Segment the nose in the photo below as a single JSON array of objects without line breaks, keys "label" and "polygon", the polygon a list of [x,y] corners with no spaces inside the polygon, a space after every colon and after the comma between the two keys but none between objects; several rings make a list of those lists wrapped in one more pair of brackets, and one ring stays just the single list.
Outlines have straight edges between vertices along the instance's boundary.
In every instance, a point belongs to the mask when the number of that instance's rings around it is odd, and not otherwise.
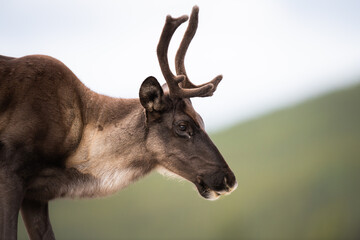
[{"label": "nose", "polygon": [[227,175],[224,178],[224,186],[226,187],[226,191],[229,193],[233,192],[236,188],[237,188],[238,184],[236,180],[235,176],[230,170]]}]

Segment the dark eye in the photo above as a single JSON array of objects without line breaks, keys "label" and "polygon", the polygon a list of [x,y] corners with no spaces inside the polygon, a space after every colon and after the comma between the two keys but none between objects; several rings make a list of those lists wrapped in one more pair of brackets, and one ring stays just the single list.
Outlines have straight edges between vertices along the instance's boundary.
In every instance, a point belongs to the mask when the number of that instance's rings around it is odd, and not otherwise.
[{"label": "dark eye", "polygon": [[186,131],[187,130],[187,126],[184,124],[179,124],[178,127],[180,131]]}]

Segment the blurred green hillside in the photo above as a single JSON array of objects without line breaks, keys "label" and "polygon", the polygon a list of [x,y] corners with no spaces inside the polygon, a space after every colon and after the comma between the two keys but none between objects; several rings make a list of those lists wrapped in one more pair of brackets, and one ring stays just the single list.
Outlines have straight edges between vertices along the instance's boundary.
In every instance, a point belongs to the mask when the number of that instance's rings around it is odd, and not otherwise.
[{"label": "blurred green hillside", "polygon": [[[53,226],[57,239],[170,239],[246,239],[360,239],[360,85],[354,87],[329,94],[230,128],[217,134],[213,134],[212,138],[237,176],[239,186],[235,192],[214,202],[203,200],[190,183],[184,181],[168,180],[155,172],[111,197],[93,200],[57,200],[51,203],[50,209]],[[28,239],[21,222],[19,239]]]}]

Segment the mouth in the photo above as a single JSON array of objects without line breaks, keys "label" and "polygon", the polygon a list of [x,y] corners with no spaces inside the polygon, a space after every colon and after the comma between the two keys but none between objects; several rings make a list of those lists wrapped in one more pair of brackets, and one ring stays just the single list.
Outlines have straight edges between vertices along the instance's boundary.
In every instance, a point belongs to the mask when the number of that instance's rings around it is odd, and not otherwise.
[{"label": "mouth", "polygon": [[205,183],[202,179],[198,177],[196,182],[195,185],[200,195],[207,200],[211,200],[212,201],[216,200],[221,196],[228,195],[234,191],[237,187],[238,185],[236,181],[235,182],[232,187],[227,184],[226,178],[224,178],[224,185],[223,187],[219,189],[219,187],[214,187],[212,188]]}]

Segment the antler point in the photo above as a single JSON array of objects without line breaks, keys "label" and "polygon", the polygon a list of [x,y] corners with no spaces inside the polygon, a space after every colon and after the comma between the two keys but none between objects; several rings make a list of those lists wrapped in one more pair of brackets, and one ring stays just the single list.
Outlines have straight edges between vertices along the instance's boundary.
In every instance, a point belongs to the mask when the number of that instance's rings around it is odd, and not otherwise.
[{"label": "antler point", "polygon": [[175,82],[178,83],[183,82],[185,80],[186,76],[184,75],[179,75],[175,77]]},{"label": "antler point", "polygon": [[189,17],[188,15],[184,15],[179,18],[185,21],[186,21],[190,18]]}]

